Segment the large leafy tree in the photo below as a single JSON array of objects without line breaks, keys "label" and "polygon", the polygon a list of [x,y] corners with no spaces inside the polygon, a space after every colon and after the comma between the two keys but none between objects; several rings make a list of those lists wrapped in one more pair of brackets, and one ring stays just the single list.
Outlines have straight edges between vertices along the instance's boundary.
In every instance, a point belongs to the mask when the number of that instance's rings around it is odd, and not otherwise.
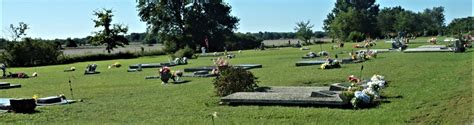
[{"label": "large leafy tree", "polygon": [[323,29],[332,37],[341,39],[347,42],[349,33],[354,31],[363,33],[370,37],[374,37],[378,35],[378,32],[376,27],[377,21],[376,17],[379,11],[379,5],[375,4],[375,0],[337,0],[335,4],[335,8],[327,15],[327,19],[324,20],[324,24]]},{"label": "large leafy tree", "polygon": [[301,40],[307,43],[308,43],[312,36],[313,36],[313,33],[312,28],[315,26],[310,24],[310,21],[303,22],[302,20],[302,22],[298,22],[296,23],[297,25],[295,28],[296,32],[296,36]]},{"label": "large leafy tree", "polygon": [[[423,28],[424,31],[426,32],[425,35],[437,35],[441,33],[445,25],[444,23],[445,19],[444,14],[444,7],[434,7],[431,9],[425,9],[422,14],[421,12],[419,15],[422,21],[421,24]],[[419,23],[418,25],[420,25]]]},{"label": "large leafy tree", "polygon": [[417,26],[417,17],[416,13],[414,13],[410,11],[404,11],[396,15],[397,19],[396,21],[397,21],[394,26],[394,30],[400,32],[412,33],[418,31],[419,29]]},{"label": "large leafy tree", "polygon": [[118,46],[125,47],[125,45],[128,45],[129,41],[124,35],[127,33],[128,29],[129,28],[120,24],[111,24],[113,15],[112,10],[108,9],[102,9],[104,10],[100,10],[94,11],[94,15],[98,18],[94,20],[96,28],[103,27],[103,30],[97,31],[99,32],[94,32],[94,34],[90,39],[91,42],[97,44],[107,44],[106,49],[110,54],[112,50]]},{"label": "large leafy tree", "polygon": [[458,18],[454,19],[447,27],[447,32],[452,35],[457,35],[470,32],[471,34],[474,33],[474,17],[470,16],[472,17]]},{"label": "large leafy tree", "polygon": [[377,17],[377,26],[381,34],[382,35],[383,35],[391,37],[395,36],[397,33],[396,29],[395,31],[395,26],[397,22],[397,15],[405,11],[402,7],[398,6],[397,7],[389,8],[385,8],[380,11]]},{"label": "large leafy tree", "polygon": [[[208,50],[213,51],[223,50],[225,41],[229,40],[237,26],[239,19],[230,15],[231,9],[229,5],[222,2],[222,0],[215,0],[204,2],[193,2],[186,0],[157,0],[153,1],[147,0],[137,0],[138,4],[137,6],[141,20],[147,22],[149,35],[158,35],[159,40],[164,42],[167,52],[175,52],[188,46],[192,48],[199,46],[208,46]],[[207,38],[208,44],[205,41]]]},{"label": "large leafy tree", "polygon": [[397,7],[389,8],[385,8],[381,10],[377,17],[377,26],[380,31],[382,35],[391,36],[391,37],[396,36],[398,32],[405,32],[406,34],[410,34],[418,36],[423,34],[428,35],[435,35],[440,34],[444,27],[444,16],[443,11],[444,11],[443,7],[435,7],[431,9],[426,9],[422,12],[415,13],[415,12],[409,10],[405,10],[399,6]]}]

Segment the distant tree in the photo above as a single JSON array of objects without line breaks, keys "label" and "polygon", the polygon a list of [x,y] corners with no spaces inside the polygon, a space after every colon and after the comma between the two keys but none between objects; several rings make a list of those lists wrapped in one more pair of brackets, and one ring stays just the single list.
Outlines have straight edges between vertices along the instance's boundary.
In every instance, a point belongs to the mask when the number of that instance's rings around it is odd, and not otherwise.
[{"label": "distant tree", "polygon": [[66,41],[66,47],[77,47],[78,46],[75,40],[70,39],[72,38],[67,38]]},{"label": "distant tree", "polygon": [[94,33],[90,40],[93,43],[101,44],[105,44],[107,45],[106,49],[110,54],[112,50],[118,46],[125,47],[124,45],[128,45],[129,41],[129,40],[124,37],[124,34],[126,34],[128,30],[128,27],[118,24],[111,24],[113,15],[112,14],[112,10],[108,9],[104,9],[102,10],[94,11],[94,15],[98,17],[95,21],[94,19],[95,24],[94,28],[103,27],[103,30]]},{"label": "distant tree", "polygon": [[3,49],[7,46],[8,40],[3,38],[0,38],[0,49]]},{"label": "distant tree", "polygon": [[380,11],[377,17],[377,26],[381,34],[381,35],[388,36],[392,36],[395,34],[397,34],[397,32],[395,29],[395,24],[398,22],[396,21],[400,18],[397,18],[397,15],[405,11],[402,7],[398,6],[397,7],[389,8],[385,8]]},{"label": "distant tree", "polygon": [[22,36],[26,36],[26,30],[29,29],[28,24],[27,24],[23,22],[19,22],[19,25],[17,26],[12,25],[14,24],[10,24],[10,30],[12,41],[16,41],[22,37]]},{"label": "distant tree", "polygon": [[444,26],[445,26],[444,21],[445,21],[444,12],[444,7],[434,7],[431,9],[426,9],[421,13],[419,15],[421,19],[421,22],[418,22],[417,26],[418,25],[423,27],[423,30],[427,32],[427,35],[436,35],[441,34]]},{"label": "distant tree", "polygon": [[142,40],[140,33],[131,33],[129,36],[129,41],[134,42],[140,42],[138,41]]},{"label": "distant tree", "polygon": [[416,25],[420,25],[420,22],[414,21],[417,20],[417,14],[412,12],[413,11],[403,11],[396,15],[395,15],[397,19],[394,26],[394,30],[400,32],[412,33],[418,31],[420,28]]},{"label": "distant tree", "polygon": [[447,27],[447,33],[451,34],[452,35],[458,35],[471,32],[472,33],[474,33],[474,17],[470,16],[470,17],[461,18],[457,18],[452,21]]},{"label": "distant tree", "polygon": [[5,52],[4,53],[0,55],[0,60],[1,60],[5,61],[8,65],[13,66],[34,66],[52,64],[56,63],[58,60],[58,58],[62,53],[58,48],[56,43],[50,42],[46,42],[43,40],[38,39],[36,40],[28,38],[24,38],[23,41],[19,42],[13,42],[8,44],[8,47],[5,48]]},{"label": "distant tree", "polygon": [[148,44],[149,45],[158,43],[158,37],[157,39],[155,35],[145,35],[144,44]]},{"label": "distant tree", "polygon": [[315,33],[314,31],[314,36],[317,38],[322,38],[326,36],[326,33],[321,31],[316,31]]},{"label": "distant tree", "polygon": [[313,33],[312,28],[315,26],[310,24],[310,21],[305,22],[301,21],[303,22],[299,22],[295,23],[298,25],[295,28],[296,32],[296,36],[301,40],[307,43],[308,43],[312,36],[313,36]]},{"label": "distant tree", "polygon": [[62,45],[60,41],[61,40],[54,40],[53,44],[55,47],[56,48],[59,50],[63,49],[62,46]]},{"label": "distant tree", "polygon": [[252,48],[256,48],[262,44],[260,43],[264,40],[258,38],[251,34],[235,33],[235,34],[229,42],[228,40],[226,44],[227,50],[239,50]]},{"label": "distant tree", "polygon": [[335,8],[328,14],[327,19],[324,20],[324,24],[323,29],[333,38],[339,38],[345,41],[348,40],[348,36],[351,32],[355,31],[363,33],[367,36],[374,37],[378,35],[377,26],[376,27],[377,21],[377,15],[379,11],[379,5],[375,4],[375,0],[337,0],[335,4]]}]

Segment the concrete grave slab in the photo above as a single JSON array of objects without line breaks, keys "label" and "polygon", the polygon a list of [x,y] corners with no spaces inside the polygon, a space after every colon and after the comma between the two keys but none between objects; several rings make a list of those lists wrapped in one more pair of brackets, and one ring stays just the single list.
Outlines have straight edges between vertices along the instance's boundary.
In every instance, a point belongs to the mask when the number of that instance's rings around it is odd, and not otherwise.
[{"label": "concrete grave slab", "polygon": [[[164,66],[160,63],[151,63],[149,64],[141,64],[141,69],[142,68],[159,68]],[[133,64],[135,65],[130,65],[129,68],[131,69],[135,69],[139,68],[139,66],[140,64]]]},{"label": "concrete grave slab", "polygon": [[[382,53],[395,52],[400,52],[400,50],[398,49],[370,49],[370,51],[374,51],[374,50],[378,52],[378,53]],[[367,52],[367,49],[361,49],[363,50],[359,50],[356,52]]]},{"label": "concrete grave slab", "polygon": [[200,57],[215,57],[222,56],[225,54],[223,53],[202,53],[197,55]]},{"label": "concrete grave slab", "polygon": [[451,52],[455,51],[451,48],[442,49],[440,48],[410,48],[405,50],[402,52],[407,53],[415,53],[430,52]]},{"label": "concrete grave slab", "polygon": [[234,67],[238,67],[242,68],[246,70],[257,68],[261,68],[264,67],[260,64],[236,64],[238,65],[233,65]]},{"label": "concrete grave slab", "polygon": [[306,105],[315,105],[336,106],[340,106],[348,104],[342,100],[339,96],[340,92],[334,91],[328,91],[329,87],[268,87],[270,88],[263,92],[240,92],[229,95],[221,98],[221,101],[226,103],[233,104],[283,104]]},{"label": "concrete grave slab", "polygon": [[[203,66],[201,67],[190,68],[186,68],[185,67],[184,72],[188,72],[205,71],[211,71],[216,68],[218,67],[214,66]],[[261,68],[264,67],[260,64],[236,64],[238,65],[233,65],[231,66],[238,67],[242,68],[246,70],[257,68]]]},{"label": "concrete grave slab", "polygon": [[330,91],[344,91],[348,89],[351,85],[351,83],[333,83],[335,84],[331,84],[329,88]]},{"label": "concrete grave slab", "polygon": [[447,46],[445,45],[425,45],[417,47],[418,48],[436,48],[447,49]]},{"label": "concrete grave slab", "polygon": [[213,74],[183,74],[182,78],[183,77],[216,77],[219,75]]},{"label": "concrete grave slab", "polygon": [[[310,61],[300,61],[295,64],[297,66],[304,66],[319,65],[323,64],[327,61],[325,60],[312,60]],[[342,64],[357,63],[364,62],[360,60],[353,60],[349,58],[345,58],[343,59],[336,59],[336,60],[341,62]]]}]

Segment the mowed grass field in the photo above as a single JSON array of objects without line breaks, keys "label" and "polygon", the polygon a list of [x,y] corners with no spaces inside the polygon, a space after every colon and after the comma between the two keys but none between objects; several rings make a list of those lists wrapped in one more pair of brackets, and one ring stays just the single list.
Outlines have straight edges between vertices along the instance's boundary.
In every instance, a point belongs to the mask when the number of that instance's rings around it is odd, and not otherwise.
[{"label": "mowed grass field", "polygon": [[[308,46],[312,50],[304,51],[297,48],[283,48],[260,51],[248,50],[241,53],[236,53],[236,58],[230,60],[231,64],[253,63],[262,64],[264,68],[251,70],[259,79],[259,86],[325,86],[337,82],[345,82],[348,75],[358,75],[361,65],[364,65],[363,75],[365,80],[374,74],[384,75],[390,82],[389,87],[383,90],[382,95],[386,97],[383,103],[376,107],[367,109],[344,109],[324,107],[272,106],[235,106],[219,105],[219,97],[215,96],[211,78],[184,78],[192,82],[181,84],[161,85],[159,80],[145,80],[144,76],[157,75],[157,69],[146,69],[142,72],[130,73],[126,72],[128,65],[140,63],[168,62],[168,56],[147,57],[135,59],[85,62],[63,65],[7,69],[11,72],[38,72],[39,77],[27,79],[4,79],[3,81],[22,84],[22,88],[0,90],[0,97],[10,98],[15,97],[31,97],[37,93],[40,97],[64,94],[71,99],[68,82],[70,78],[74,89],[74,99],[80,99],[84,101],[68,105],[41,107],[37,108],[38,113],[30,114],[4,113],[0,115],[0,124],[212,124],[210,114],[217,112],[218,117],[214,119],[215,124],[405,124],[410,123],[433,124],[469,124],[473,122],[472,85],[474,75],[472,71],[473,63],[472,49],[465,53],[403,53],[397,52],[379,54],[377,58],[363,63],[343,65],[341,69],[322,70],[315,66],[296,67],[295,62],[302,60],[301,56],[310,51],[319,52],[320,46]],[[181,70],[187,67],[206,66],[213,64],[210,57],[190,60],[190,64],[182,66],[172,67],[173,70]],[[348,52],[355,49],[351,48],[352,43],[347,43],[345,48],[333,50],[329,48],[334,44],[324,44],[322,48],[332,54],[339,53],[339,57],[348,57]],[[83,71],[87,64],[97,63],[100,74],[84,76]],[[425,44],[428,38],[420,38],[410,43],[410,48]],[[124,67],[113,69],[107,69],[107,65],[112,64],[119,61]],[[387,48],[391,45],[381,41],[373,48]],[[72,66],[76,67],[79,71],[67,73],[62,71]]]}]

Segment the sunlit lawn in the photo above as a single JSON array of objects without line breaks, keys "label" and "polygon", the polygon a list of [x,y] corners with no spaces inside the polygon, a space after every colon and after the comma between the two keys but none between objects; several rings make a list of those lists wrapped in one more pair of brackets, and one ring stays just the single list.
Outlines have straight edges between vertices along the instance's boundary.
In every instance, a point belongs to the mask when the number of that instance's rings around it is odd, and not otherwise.
[{"label": "sunlit lawn", "polygon": [[[129,123],[144,124],[212,124],[210,114],[217,112],[216,124],[365,124],[370,123],[395,124],[418,123],[448,123],[452,124],[469,123],[472,116],[472,85],[473,81],[472,66],[472,50],[466,53],[381,53],[377,59],[357,64],[348,64],[339,69],[327,70],[322,70],[315,66],[295,67],[295,62],[299,61],[303,55],[310,51],[320,52],[320,45],[313,45],[309,51],[303,51],[297,48],[291,48],[271,49],[263,51],[248,50],[241,53],[236,53],[236,58],[230,60],[231,64],[252,63],[262,64],[264,68],[251,70],[258,78],[260,86],[323,86],[337,82],[345,82],[348,75],[359,75],[360,66],[364,65],[363,77],[367,78],[374,74],[384,75],[390,82],[390,86],[383,91],[382,95],[389,98],[385,102],[374,108],[358,110],[321,107],[273,106],[234,106],[218,105],[219,97],[215,96],[211,78],[185,78],[192,81],[185,84],[161,85],[159,80],[145,80],[144,76],[157,75],[157,69],[146,69],[142,72],[130,73],[126,72],[126,67],[131,64],[142,63],[164,62],[168,61],[168,56],[148,57],[135,59],[86,62],[63,65],[8,69],[12,72],[38,72],[39,77],[27,79],[8,79],[3,81],[22,84],[22,88],[4,90],[0,90],[0,97],[31,97],[36,94],[40,96],[49,96],[63,94],[70,98],[68,79],[71,79],[74,92],[74,99],[80,99],[84,101],[68,105],[44,107],[37,108],[38,113],[28,114],[4,113],[0,115],[0,124],[10,123],[37,124],[97,124],[112,123],[125,124]],[[348,57],[347,53],[353,50],[352,43],[348,43],[344,49],[329,49],[334,44],[325,44],[321,47],[332,54],[337,53],[341,57]],[[172,67],[173,70],[191,67],[212,65],[211,57],[190,60],[190,64],[183,66]],[[84,76],[82,70],[89,63],[98,63],[101,74]],[[412,41],[411,47],[427,44],[427,37]],[[124,67],[116,69],[107,69],[107,65],[112,64],[119,61]],[[388,48],[390,44],[380,41],[375,48]],[[79,71],[67,73],[62,71],[74,65]]]}]

